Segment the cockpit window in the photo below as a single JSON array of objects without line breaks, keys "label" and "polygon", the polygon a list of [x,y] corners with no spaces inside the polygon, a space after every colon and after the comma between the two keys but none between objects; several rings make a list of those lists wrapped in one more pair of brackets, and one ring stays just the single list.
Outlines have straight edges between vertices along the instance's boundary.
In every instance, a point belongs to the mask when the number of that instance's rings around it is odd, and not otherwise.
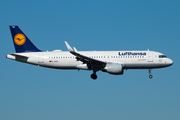
[{"label": "cockpit window", "polygon": [[159,58],[168,58],[164,55],[159,55]]}]

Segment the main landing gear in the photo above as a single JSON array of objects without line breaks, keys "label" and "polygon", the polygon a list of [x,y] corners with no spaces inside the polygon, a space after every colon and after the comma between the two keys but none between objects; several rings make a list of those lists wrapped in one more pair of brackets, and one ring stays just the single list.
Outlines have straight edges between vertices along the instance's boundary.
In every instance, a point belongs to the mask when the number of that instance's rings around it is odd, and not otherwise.
[{"label": "main landing gear", "polygon": [[152,79],[153,77],[151,74],[151,69],[149,69],[149,75],[150,73],[149,78]]},{"label": "main landing gear", "polygon": [[97,75],[93,73],[92,75],[91,73],[91,78],[95,80],[97,79]]},{"label": "main landing gear", "polygon": [[97,79],[97,77],[96,72],[98,71],[93,70],[93,74],[91,74],[91,78],[95,80]]}]

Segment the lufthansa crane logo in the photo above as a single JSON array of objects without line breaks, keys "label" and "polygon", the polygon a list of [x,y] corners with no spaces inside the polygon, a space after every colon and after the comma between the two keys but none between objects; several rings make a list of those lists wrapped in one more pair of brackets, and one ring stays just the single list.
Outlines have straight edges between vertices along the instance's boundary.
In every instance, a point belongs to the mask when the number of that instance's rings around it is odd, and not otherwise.
[{"label": "lufthansa crane logo", "polygon": [[14,40],[15,44],[19,45],[23,45],[25,43],[26,39],[26,38],[23,34],[19,33],[15,35]]}]

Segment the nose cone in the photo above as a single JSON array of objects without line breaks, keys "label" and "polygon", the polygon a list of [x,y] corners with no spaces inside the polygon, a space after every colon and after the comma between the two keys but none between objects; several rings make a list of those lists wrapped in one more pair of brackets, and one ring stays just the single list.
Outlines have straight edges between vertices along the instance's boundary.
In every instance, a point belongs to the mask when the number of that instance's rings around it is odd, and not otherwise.
[{"label": "nose cone", "polygon": [[173,63],[174,62],[170,59],[168,59],[167,63],[170,67]]}]

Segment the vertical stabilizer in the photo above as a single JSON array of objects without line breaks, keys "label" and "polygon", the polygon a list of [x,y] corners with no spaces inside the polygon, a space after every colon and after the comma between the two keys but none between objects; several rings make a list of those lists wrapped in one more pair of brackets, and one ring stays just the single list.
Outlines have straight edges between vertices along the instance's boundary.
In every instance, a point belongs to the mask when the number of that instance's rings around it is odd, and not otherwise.
[{"label": "vertical stabilizer", "polygon": [[18,26],[10,26],[10,30],[12,35],[13,42],[15,47],[16,53],[27,52],[38,52],[40,51],[29,39],[22,31]]}]

